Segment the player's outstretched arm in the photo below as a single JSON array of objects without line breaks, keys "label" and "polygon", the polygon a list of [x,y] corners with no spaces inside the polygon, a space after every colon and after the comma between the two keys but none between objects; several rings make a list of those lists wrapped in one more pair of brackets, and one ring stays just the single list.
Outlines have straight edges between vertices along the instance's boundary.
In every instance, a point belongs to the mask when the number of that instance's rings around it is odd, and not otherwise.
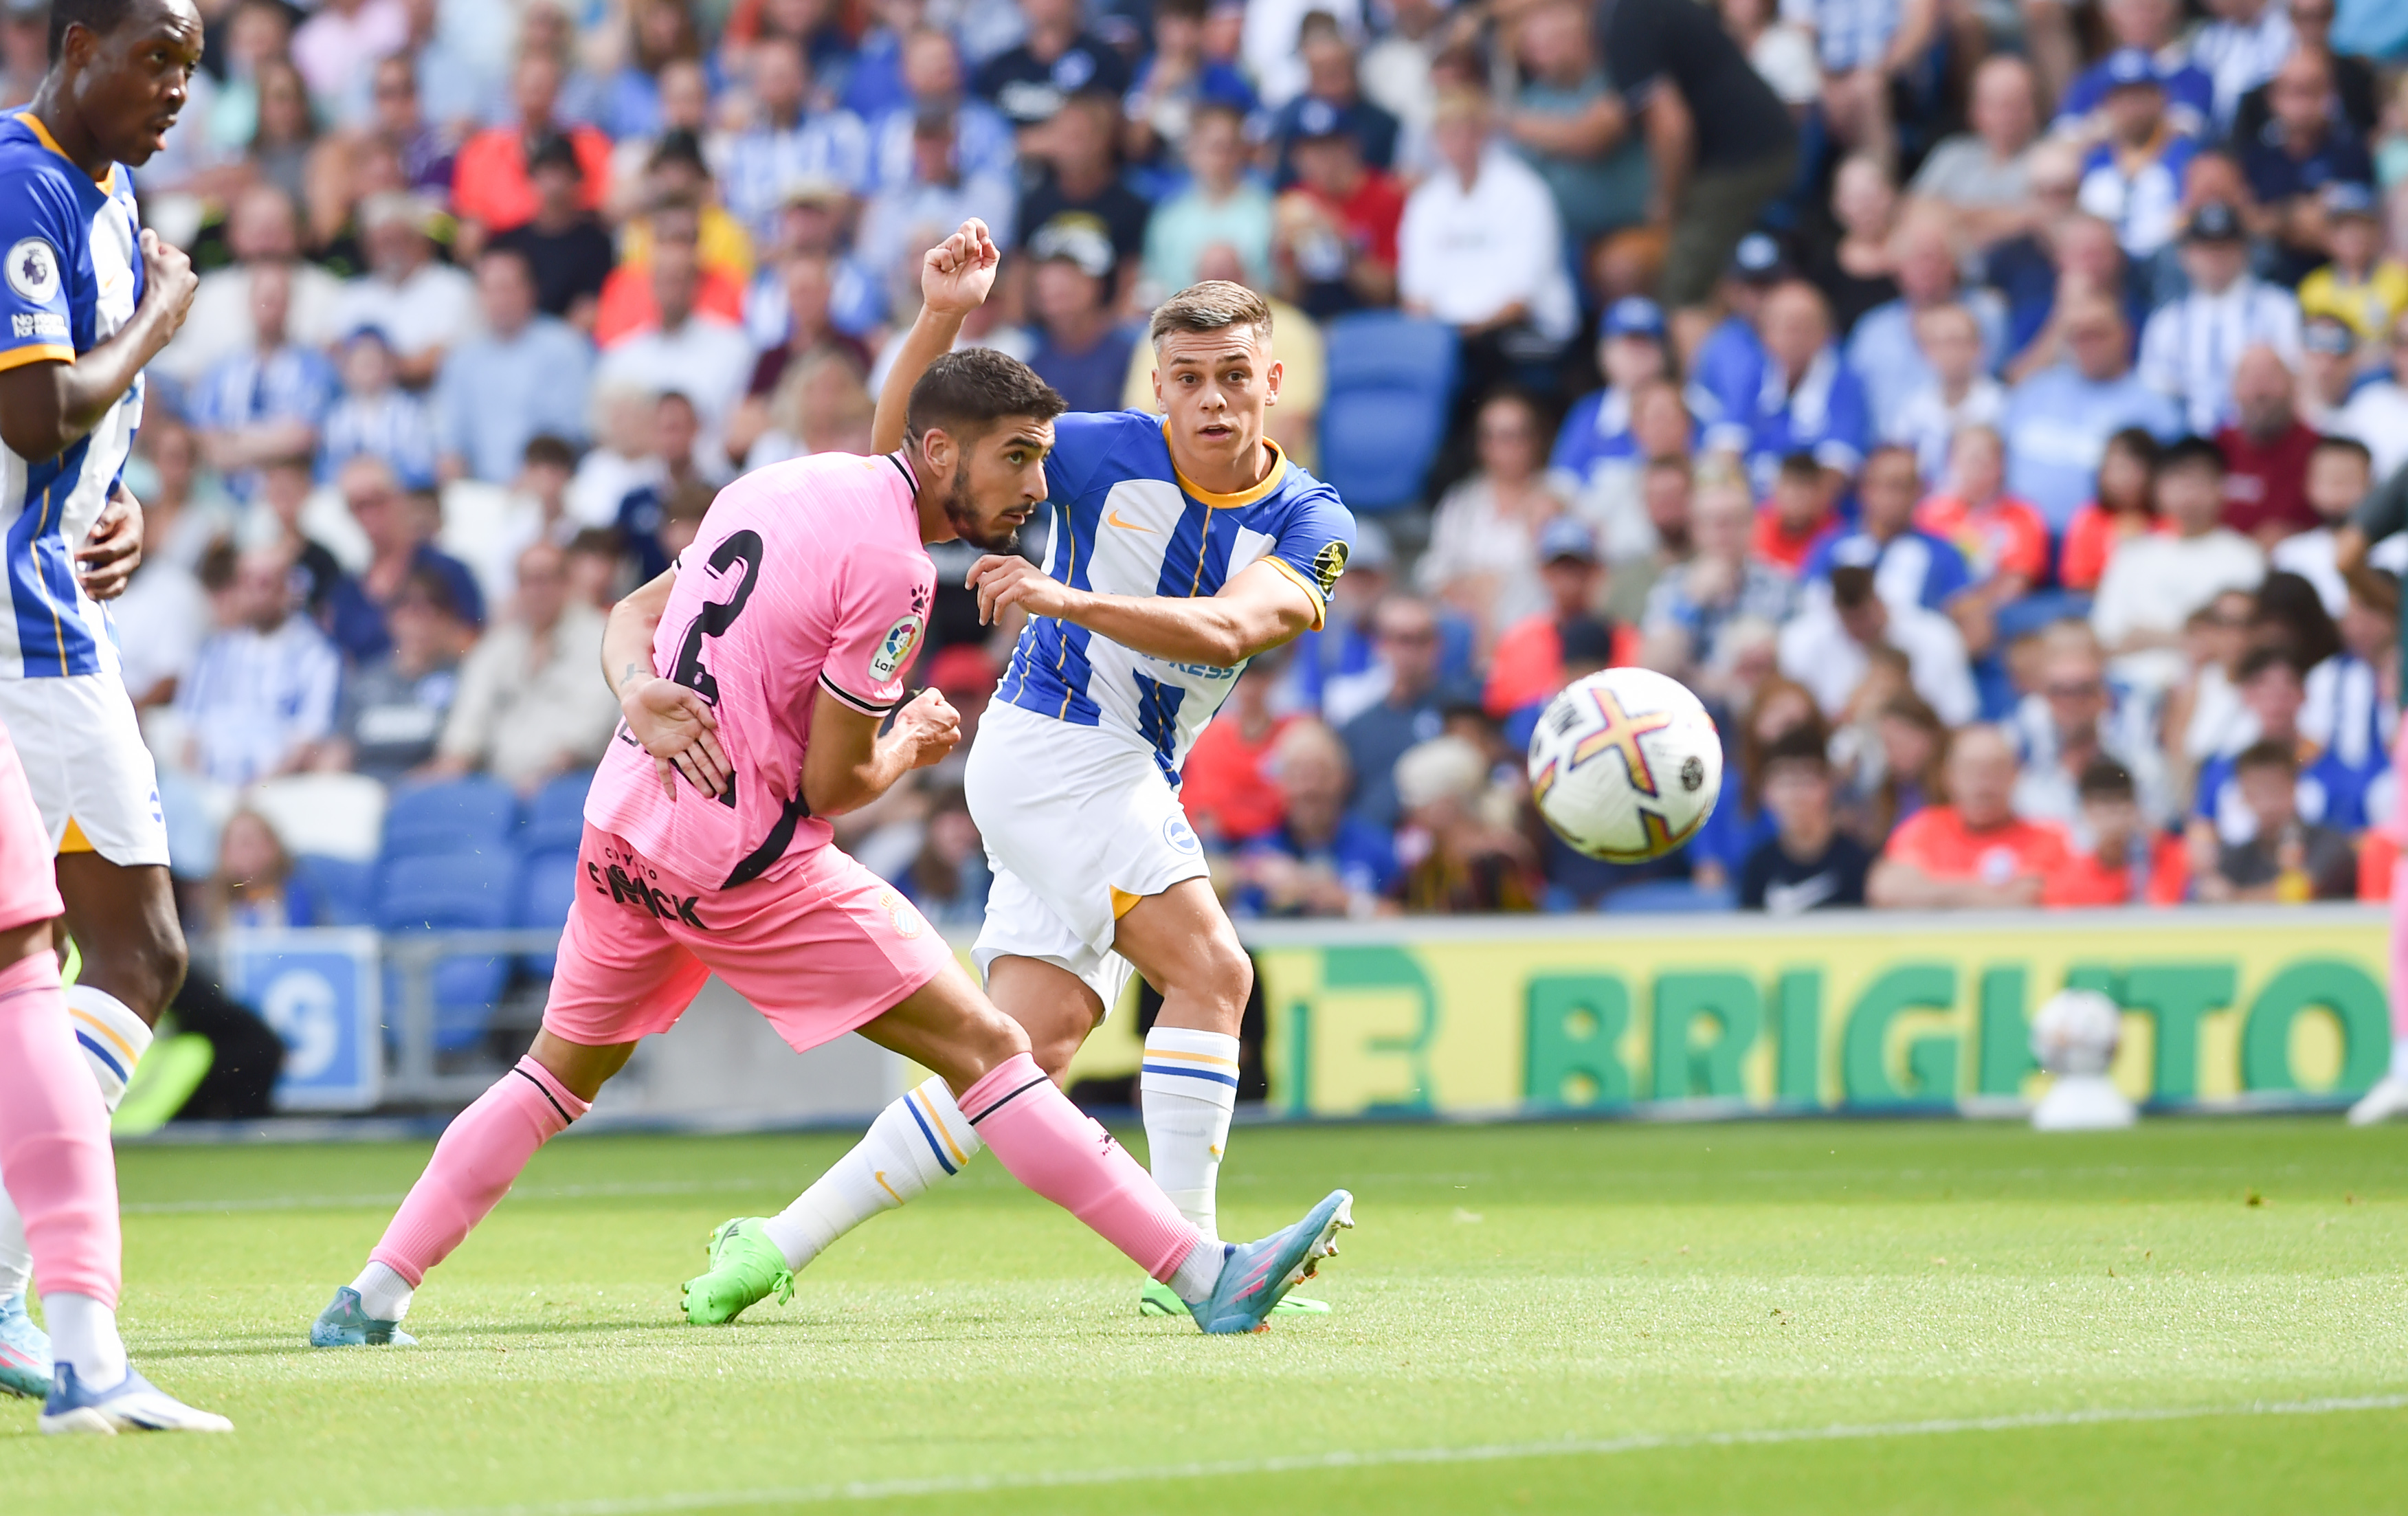
[{"label": "player's outstretched arm", "polygon": [[860,808],[878,798],[910,770],[936,763],[951,752],[960,740],[959,715],[938,690],[927,690],[899,708],[890,730],[882,737],[878,732],[882,717],[867,715],[823,689],[817,692],[804,763],[803,795],[810,813],[824,818]]},{"label": "player's outstretched arm", "polygon": [[675,778],[681,773],[705,796],[717,797],[730,781],[731,768],[716,736],[716,715],[697,692],[655,675],[652,662],[652,643],[676,579],[673,568],[622,599],[611,610],[607,623],[602,653],[606,681],[618,697],[629,731],[652,758],[663,790],[673,802],[676,798]]},{"label": "player's outstretched arm", "polygon": [[144,295],[132,319],[112,336],[69,361],[23,363],[0,372],[0,440],[22,458],[38,462],[58,454],[95,426],[179,330],[190,309],[198,281],[184,252],[145,229],[139,241],[147,278]]},{"label": "player's outstretched arm", "polygon": [[1321,605],[1296,577],[1270,560],[1260,561],[1233,577],[1218,594],[1208,597],[1123,596],[1078,590],[1062,584],[1022,557],[989,554],[972,567],[966,584],[978,593],[982,623],[992,623],[1001,611],[1016,605],[1031,615],[1054,617],[1077,624],[1132,650],[1170,662],[1232,667],[1319,624]]},{"label": "player's outstretched arm", "polygon": [[967,313],[982,305],[992,288],[1000,254],[984,222],[973,218],[924,257],[921,279],[924,304],[881,388],[873,422],[871,452],[887,453],[904,445],[910,393],[930,363],[952,349]]}]

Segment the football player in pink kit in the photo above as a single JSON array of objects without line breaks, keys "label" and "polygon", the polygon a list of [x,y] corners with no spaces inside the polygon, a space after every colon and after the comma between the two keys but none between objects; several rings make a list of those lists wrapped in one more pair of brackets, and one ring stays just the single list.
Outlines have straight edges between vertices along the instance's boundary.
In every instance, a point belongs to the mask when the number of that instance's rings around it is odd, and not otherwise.
[{"label": "football player in pink kit", "polygon": [[[1182,1297],[1206,1332],[1251,1331],[1350,1223],[1351,1196],[1338,1190],[1283,1233],[1234,1249],[1208,1241],[1095,1122],[1081,1115],[1031,1059],[1025,1033],[989,1003],[909,901],[832,844],[827,817],[861,807],[958,744],[958,717],[935,691],[905,704],[901,677],[924,630],[935,581],[924,543],[958,538],[1004,549],[1046,492],[1042,465],[1062,399],[1016,359],[975,350],[935,364],[911,389],[907,446],[882,458],[823,453],[754,472],[722,492],[678,566],[614,609],[604,652],[629,721],[599,769],[587,805],[580,884],[564,934],[542,1029],[528,1055],[453,1123],[356,1280],[339,1290],[309,1331],[316,1347],[409,1342],[397,1327],[415,1288],[500,1198],[539,1146],[580,1116],[643,1036],[667,1030],[713,972],[752,1001],[798,1051],[854,1030],[944,1077],[967,1119],[1016,1178],[1076,1215]],[[991,274],[996,250],[975,226],[929,255]]]},{"label": "football player in pink kit", "polygon": [[52,923],[64,909],[50,865],[48,835],[12,742],[0,731],[0,1176],[20,1210],[39,1285],[53,1364],[50,1393],[38,1423],[43,1433],[112,1433],[139,1430],[231,1431],[226,1419],[193,1409],[152,1388],[128,1363],[114,1320],[121,1281],[121,1246],[114,1167],[104,1107],[91,1096],[52,948]]}]

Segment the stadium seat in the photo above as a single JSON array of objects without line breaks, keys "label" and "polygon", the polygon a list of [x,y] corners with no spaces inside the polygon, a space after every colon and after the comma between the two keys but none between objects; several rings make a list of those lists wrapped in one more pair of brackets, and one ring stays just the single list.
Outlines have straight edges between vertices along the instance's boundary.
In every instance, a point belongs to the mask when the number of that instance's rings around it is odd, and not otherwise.
[{"label": "stadium seat", "polygon": [[[506,845],[389,859],[381,871],[375,923],[387,934],[500,929],[510,925],[520,870],[519,855]],[[463,954],[437,961],[433,977],[437,1049],[449,1052],[476,1043],[508,979],[510,961],[506,955]],[[387,1023],[398,1026],[403,1004],[399,972],[387,970]]]},{"label": "stadium seat", "polygon": [[484,850],[506,851],[517,819],[518,798],[509,787],[490,779],[473,778],[403,789],[394,794],[385,817],[382,856],[386,863],[427,855],[466,853]]},{"label": "stadium seat", "polygon": [[374,920],[376,901],[376,867],[374,863],[314,853],[296,854],[289,888],[308,904],[311,924],[341,926],[367,925]]},{"label": "stadium seat", "polygon": [[1445,431],[1457,375],[1457,343],[1453,330],[1444,324],[1387,312],[1357,312],[1337,318],[1327,328],[1328,389],[1321,417],[1321,473],[1355,512],[1383,512],[1415,504]]},{"label": "stadium seat", "polygon": [[303,773],[268,779],[252,786],[243,796],[243,803],[267,822],[289,852],[366,864],[376,858],[388,801],[385,787],[374,779],[359,774]]},{"label": "stadium seat", "polygon": [[1735,893],[1727,887],[1713,890],[1703,889],[1685,880],[1661,880],[1636,883],[1614,891],[1603,900],[1599,909],[1608,914],[1682,914],[1729,911],[1735,908]]},{"label": "stadium seat", "polygon": [[[565,926],[580,877],[580,862],[577,851],[574,847],[529,852],[524,858],[515,895],[512,924],[520,928],[559,930]],[[523,962],[529,973],[548,979],[553,971],[555,955],[548,952],[524,955]]]},{"label": "stadium seat", "polygon": [[520,843],[530,853],[565,849],[574,853],[582,840],[583,808],[594,776],[591,769],[566,774],[548,782],[528,800]]}]

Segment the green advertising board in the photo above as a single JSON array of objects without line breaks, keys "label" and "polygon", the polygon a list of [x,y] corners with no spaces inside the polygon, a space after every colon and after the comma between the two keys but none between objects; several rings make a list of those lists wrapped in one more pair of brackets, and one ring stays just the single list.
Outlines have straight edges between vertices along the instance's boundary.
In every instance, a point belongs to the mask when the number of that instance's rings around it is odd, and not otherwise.
[{"label": "green advertising board", "polygon": [[1297,1115],[1472,1114],[1533,1111],[2002,1108],[2035,1097],[2047,1080],[2029,1055],[2028,1018],[2048,996],[2068,986],[2103,990],[2126,1009],[2114,1080],[2137,1101],[2205,1106],[2347,1095],[2370,1084],[2388,1063],[2386,914],[2347,906],[1962,916],[1834,913],[1783,922],[1756,918],[1538,917],[1269,924],[1247,928],[1267,994],[1271,1107]]}]

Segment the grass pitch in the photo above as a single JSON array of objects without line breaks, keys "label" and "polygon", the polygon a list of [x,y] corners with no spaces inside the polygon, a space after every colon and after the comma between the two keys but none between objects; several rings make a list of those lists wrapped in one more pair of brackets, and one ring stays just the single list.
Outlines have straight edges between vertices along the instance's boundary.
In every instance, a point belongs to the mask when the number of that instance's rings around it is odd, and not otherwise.
[{"label": "grass pitch", "polygon": [[2352,1133],[2331,1120],[2158,1122],[2124,1135],[2045,1137],[2009,1126],[1929,1123],[1240,1130],[1223,1178],[1224,1231],[1251,1237],[1289,1220],[1334,1182],[1355,1189],[1359,1224],[1317,1289],[1337,1313],[1232,1340],[1135,1314],[1138,1278],[1119,1257],[983,1159],[947,1190],[853,1234],[807,1273],[791,1306],[764,1303],[729,1329],[688,1328],[674,1307],[713,1223],[777,1207],[844,1146],[838,1138],[578,1138],[543,1151],[515,1193],[417,1297],[418,1350],[313,1352],[302,1344],[309,1318],[357,1268],[427,1146],[126,1151],[129,1344],[154,1380],[236,1420],[234,1438],[40,1439],[30,1403],[0,1401],[0,1465],[12,1509],[171,1512],[1082,1511],[2115,1512],[2381,1509],[2398,1487],[2408,1404],[2408,1129]]}]

